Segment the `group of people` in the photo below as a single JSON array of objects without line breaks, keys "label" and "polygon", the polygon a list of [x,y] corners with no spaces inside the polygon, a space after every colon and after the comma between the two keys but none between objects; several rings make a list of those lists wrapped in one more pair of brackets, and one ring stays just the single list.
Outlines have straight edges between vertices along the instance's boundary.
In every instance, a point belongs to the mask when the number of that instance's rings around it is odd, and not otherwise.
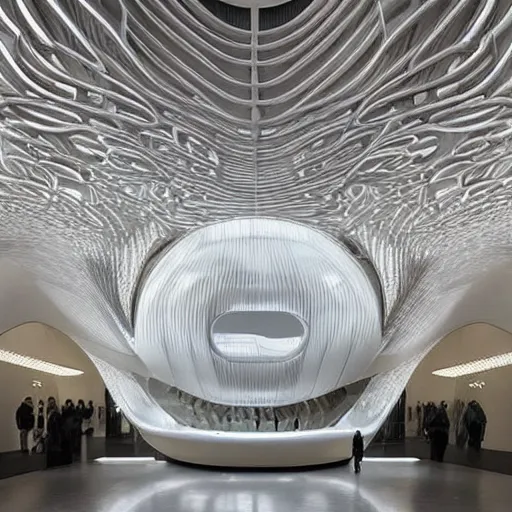
[{"label": "group of people", "polygon": [[18,408],[16,412],[16,422],[20,435],[20,448],[22,453],[29,454],[29,434],[33,430],[33,453],[46,453],[48,467],[63,465],[72,463],[75,456],[80,455],[81,435],[93,435],[92,421],[94,412],[93,402],[89,401],[87,406],[83,400],[79,400],[76,406],[71,399],[66,400],[64,405],[60,410],[54,397],[48,397],[46,411],[44,400],[40,400],[35,408],[31,397],[27,397]]},{"label": "group of people", "polygon": [[[485,434],[487,419],[485,413],[480,405],[477,401],[473,400],[466,405],[461,402],[456,404],[455,413],[460,409],[459,414],[455,414],[454,423],[456,426],[455,432],[456,440],[456,444],[459,448],[463,448],[467,445],[470,450],[479,451],[481,447]],[[431,454],[431,459],[438,462],[443,462],[447,446],[449,442],[450,428],[450,420],[447,411],[447,405],[444,401],[439,405],[429,402],[423,405],[423,431],[430,444]]]},{"label": "group of people", "polygon": [[[418,402],[416,409],[418,421],[418,435],[423,434],[430,444],[430,459],[437,462],[443,462],[449,439],[451,425],[447,410],[449,405],[443,400],[438,406],[433,401],[422,405]],[[457,446],[462,448],[467,444],[468,448],[476,451],[480,450],[483,439],[485,435],[487,420],[484,410],[477,401],[473,400],[466,405],[461,403],[463,411],[457,424],[456,437]],[[364,442],[361,434],[358,430],[353,439],[352,455],[354,460],[354,468],[356,473],[360,473],[364,449]]]}]

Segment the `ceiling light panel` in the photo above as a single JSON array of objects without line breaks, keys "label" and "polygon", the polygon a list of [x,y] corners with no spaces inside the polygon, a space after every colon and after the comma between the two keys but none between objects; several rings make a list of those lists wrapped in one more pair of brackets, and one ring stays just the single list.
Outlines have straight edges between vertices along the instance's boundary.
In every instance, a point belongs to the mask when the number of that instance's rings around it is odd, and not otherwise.
[{"label": "ceiling light panel", "polygon": [[82,375],[84,372],[79,370],[73,369],[27,356],[4,350],[0,350],[0,362],[3,362],[53,375],[63,377],[70,377]]},{"label": "ceiling light panel", "polygon": [[473,361],[455,366],[434,371],[433,375],[452,378],[455,378],[467,375],[488,371],[493,369],[512,365],[512,352],[507,353]]}]

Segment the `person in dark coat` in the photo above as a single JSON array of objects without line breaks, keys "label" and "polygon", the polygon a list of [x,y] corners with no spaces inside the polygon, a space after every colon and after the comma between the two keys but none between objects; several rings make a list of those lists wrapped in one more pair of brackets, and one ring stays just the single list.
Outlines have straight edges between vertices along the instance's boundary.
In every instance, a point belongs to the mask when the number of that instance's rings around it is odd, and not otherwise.
[{"label": "person in dark coat", "polygon": [[71,399],[67,399],[62,407],[61,414],[64,421],[69,418],[74,416],[75,414],[75,406],[72,400]]},{"label": "person in dark coat", "polygon": [[48,468],[56,467],[62,465],[64,460],[63,453],[63,441],[64,435],[62,418],[55,400],[50,401],[49,399],[47,411],[47,426],[46,449],[46,459]]},{"label": "person in dark coat", "polygon": [[476,451],[480,451],[482,442],[485,436],[485,434],[487,419],[485,413],[479,403],[473,400],[469,403],[464,416],[464,423],[467,430],[468,438],[468,447]]},{"label": "person in dark coat", "polygon": [[86,412],[86,408],[84,400],[80,399],[79,399],[77,403],[76,410],[76,415],[77,421],[79,425],[80,434],[82,434],[82,430],[83,422]]},{"label": "person in dark coat", "polygon": [[73,462],[74,455],[80,450],[80,435],[81,433],[79,428],[80,422],[78,418],[76,408],[72,400],[68,399],[62,409],[63,433],[63,456],[66,464],[69,464]]},{"label": "person in dark coat", "polygon": [[447,409],[447,406],[443,401],[430,418],[427,428],[431,446],[431,461],[443,462],[449,439],[449,435],[450,423],[446,409]]},{"label": "person in dark coat", "polygon": [[77,407],[76,408],[79,415],[80,416],[82,417],[85,409],[86,408],[84,400],[80,399],[79,399],[77,403]]},{"label": "person in dark coat", "polygon": [[84,400],[79,399],[77,403],[75,414],[75,429],[76,429],[74,437],[74,451],[78,456],[81,452],[81,437],[83,433],[83,427],[85,416],[87,411]]},{"label": "person in dark coat", "polygon": [[28,436],[30,431],[34,428],[35,422],[33,401],[31,397],[26,397],[25,399],[17,409],[15,418],[20,438],[20,448],[22,453],[27,454],[29,453],[28,442]]},{"label": "person in dark coat", "polygon": [[359,430],[354,434],[353,440],[352,455],[354,459],[354,468],[356,474],[360,473],[361,469],[361,463],[363,458],[364,450],[364,441],[360,431]]},{"label": "person in dark coat", "polygon": [[45,410],[44,412],[45,405],[43,400],[39,400],[38,404],[37,413],[36,429],[44,431],[45,425]]},{"label": "person in dark coat", "polygon": [[94,407],[93,402],[94,401],[90,400],[85,408],[83,415],[83,423],[82,427],[85,435],[92,436],[94,432],[92,425],[92,419],[94,415]]},{"label": "person in dark coat", "polygon": [[436,405],[432,402],[428,402],[424,407],[423,422],[423,428],[425,439],[430,442],[428,431],[428,426],[433,419],[437,413],[437,409]]},{"label": "person in dark coat", "polygon": [[56,406],[58,408],[56,399],[52,396],[49,396],[47,402],[46,417],[48,418],[50,414]]}]

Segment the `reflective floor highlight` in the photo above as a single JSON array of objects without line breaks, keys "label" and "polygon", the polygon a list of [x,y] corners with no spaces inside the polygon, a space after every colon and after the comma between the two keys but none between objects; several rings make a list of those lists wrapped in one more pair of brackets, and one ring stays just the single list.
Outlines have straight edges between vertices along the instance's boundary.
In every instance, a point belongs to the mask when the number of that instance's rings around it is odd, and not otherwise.
[{"label": "reflective floor highlight", "polygon": [[509,512],[512,482],[511,476],[448,465],[434,465],[428,462],[365,462],[362,474],[357,476],[347,467],[304,472],[234,472],[201,470],[155,462],[91,464],[29,474],[0,481],[0,510],[22,512],[170,512],[430,512],[488,512]]}]

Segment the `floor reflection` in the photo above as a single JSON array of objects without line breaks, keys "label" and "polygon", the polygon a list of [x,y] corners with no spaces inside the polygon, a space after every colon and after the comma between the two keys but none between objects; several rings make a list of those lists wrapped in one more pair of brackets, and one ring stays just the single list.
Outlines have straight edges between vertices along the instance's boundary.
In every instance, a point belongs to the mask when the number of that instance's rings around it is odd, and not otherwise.
[{"label": "floor reflection", "polygon": [[108,500],[101,509],[102,512],[142,512],[170,510],[174,512],[307,512],[321,511],[328,512],[334,511],[340,512],[340,505],[344,504],[342,510],[349,512],[392,512],[386,505],[378,506],[377,502],[354,481],[346,481],[341,478],[318,473],[279,474],[255,473],[229,474],[217,474],[210,472],[193,472],[187,477],[169,479],[166,474],[118,499]]},{"label": "floor reflection", "polygon": [[434,465],[427,462],[365,462],[362,475],[355,476],[349,467],[305,472],[235,472],[209,471],[153,462],[147,463],[94,464],[29,474],[0,481],[0,510],[12,510],[18,512],[119,512],[400,512],[427,512],[446,510],[453,512],[510,512],[510,500],[511,476],[447,465]]}]

